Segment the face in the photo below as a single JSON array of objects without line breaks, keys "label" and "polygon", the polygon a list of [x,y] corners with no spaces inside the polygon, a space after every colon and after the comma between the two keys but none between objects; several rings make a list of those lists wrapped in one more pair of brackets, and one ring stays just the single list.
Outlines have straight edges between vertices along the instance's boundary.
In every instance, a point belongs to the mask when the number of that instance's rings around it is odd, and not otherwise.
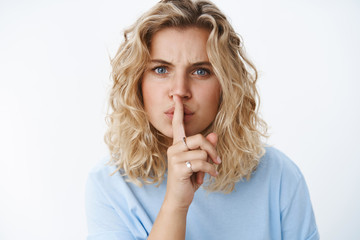
[{"label": "face", "polygon": [[181,97],[184,107],[184,123],[186,136],[191,136],[201,132],[207,128],[212,122],[217,114],[220,98],[220,85],[218,80],[214,73],[206,52],[206,43],[209,36],[209,31],[201,28],[191,27],[185,29],[173,28],[165,28],[153,35],[150,48],[150,55],[151,60],[144,73],[142,80],[142,92],[145,110],[148,116],[149,121],[156,129],[169,138],[173,138],[172,127],[172,120],[174,108],[174,102],[172,97],[175,93]]}]

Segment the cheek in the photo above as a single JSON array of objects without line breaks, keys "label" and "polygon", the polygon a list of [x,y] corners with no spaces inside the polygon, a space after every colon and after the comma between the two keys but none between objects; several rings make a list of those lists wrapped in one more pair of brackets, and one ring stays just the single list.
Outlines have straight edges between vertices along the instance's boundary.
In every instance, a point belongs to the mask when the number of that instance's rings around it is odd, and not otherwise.
[{"label": "cheek", "polygon": [[163,87],[150,81],[143,81],[142,86],[142,92],[144,108],[146,112],[147,112],[150,116],[153,111],[157,109],[157,108],[162,102],[163,91],[164,91]]},{"label": "cheek", "polygon": [[213,108],[217,108],[217,105],[218,107],[220,101],[221,89],[219,84],[217,83],[205,88],[202,89],[202,95],[203,93],[206,97],[205,98],[208,103],[209,106]]},{"label": "cheek", "polygon": [[[209,93],[207,101],[208,101],[208,106],[207,106],[210,111],[209,114],[213,115],[210,117],[215,118],[216,115],[218,111],[218,109],[220,102],[221,89],[219,85],[215,85],[217,86],[209,90]],[[212,120],[214,120],[213,118]]]},{"label": "cheek", "polygon": [[152,96],[151,92],[153,91],[153,87],[151,83],[144,78],[141,85],[143,99],[144,105],[145,107],[151,105],[152,97]]}]

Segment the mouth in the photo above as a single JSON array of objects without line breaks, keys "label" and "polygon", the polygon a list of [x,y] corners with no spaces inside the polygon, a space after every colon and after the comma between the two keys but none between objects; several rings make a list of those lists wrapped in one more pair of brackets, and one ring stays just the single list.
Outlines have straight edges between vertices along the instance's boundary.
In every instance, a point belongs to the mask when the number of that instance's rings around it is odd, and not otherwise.
[{"label": "mouth", "polygon": [[[194,114],[194,112],[189,109],[188,108],[184,106],[184,120],[185,122],[189,120],[190,120],[190,119]],[[168,117],[172,120],[173,118],[175,108],[173,107],[169,109],[165,112],[164,112],[167,116]]]}]

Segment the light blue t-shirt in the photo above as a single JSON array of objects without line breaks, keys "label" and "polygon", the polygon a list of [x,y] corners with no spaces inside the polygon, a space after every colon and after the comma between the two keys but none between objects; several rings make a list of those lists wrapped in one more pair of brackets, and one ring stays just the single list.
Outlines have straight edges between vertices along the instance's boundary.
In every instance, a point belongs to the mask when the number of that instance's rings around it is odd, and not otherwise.
[{"label": "light blue t-shirt", "polygon": [[[209,193],[202,188],[198,189],[188,211],[186,230],[186,240],[208,240],[215,239],[230,240],[234,239],[249,240],[275,240],[279,239],[292,240],[312,240],[319,239],[318,232],[307,187],[303,176],[298,168],[291,160],[278,150],[271,148],[266,148],[266,153],[261,159],[258,167],[249,182],[245,180],[237,183],[234,191],[230,195],[217,192]],[[115,171],[115,167],[104,165],[108,160],[104,160],[91,171],[88,178],[86,189],[86,206],[88,226],[88,240],[102,239],[111,240],[147,239],[163,201],[166,189],[166,180],[158,188],[154,185],[146,185],[139,187],[132,183],[126,182],[118,171],[114,176],[109,175]]]}]

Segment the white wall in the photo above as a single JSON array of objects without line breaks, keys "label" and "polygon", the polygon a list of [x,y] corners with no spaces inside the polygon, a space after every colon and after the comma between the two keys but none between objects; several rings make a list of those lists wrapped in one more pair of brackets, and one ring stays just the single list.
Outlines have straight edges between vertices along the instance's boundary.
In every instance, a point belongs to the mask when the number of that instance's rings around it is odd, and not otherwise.
[{"label": "white wall", "polygon": [[[99,1],[19,1],[1,0],[0,5],[0,112],[0,239],[8,240],[21,239],[85,239],[86,227],[84,205],[84,186],[88,170],[108,152],[103,142],[105,102],[110,70],[108,54],[113,55],[121,38],[121,31],[157,1],[126,1],[125,5],[120,1],[111,0]],[[301,168],[309,187],[320,233],[323,239],[360,239],[360,232],[357,228],[360,221],[359,167],[360,101],[359,89],[360,47],[360,3],[354,0],[324,1],[315,0],[277,1],[256,0],[248,1],[217,1],[218,6],[228,15],[237,31],[243,36],[248,53],[260,71],[259,87],[262,98],[262,112],[270,127],[271,136],[269,142],[290,156]]]}]

